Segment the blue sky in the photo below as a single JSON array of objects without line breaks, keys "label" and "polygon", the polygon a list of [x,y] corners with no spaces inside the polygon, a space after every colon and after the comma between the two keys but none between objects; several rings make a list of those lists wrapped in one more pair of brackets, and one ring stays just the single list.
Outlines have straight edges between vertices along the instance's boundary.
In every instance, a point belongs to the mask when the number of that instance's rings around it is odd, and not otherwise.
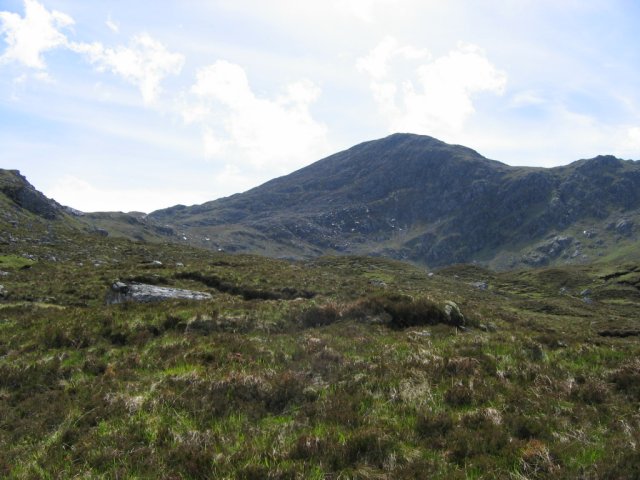
[{"label": "blue sky", "polygon": [[64,204],[86,211],[105,210],[148,211],[173,205],[200,203],[245,190],[355,144],[399,131],[430,135],[474,148],[485,156],[514,165],[554,166],[604,153],[640,160],[640,43],[637,39],[640,5],[639,1],[558,0],[326,0],[322,1],[196,0],[134,1],[0,0],[0,136],[2,168],[19,168],[40,190]]}]

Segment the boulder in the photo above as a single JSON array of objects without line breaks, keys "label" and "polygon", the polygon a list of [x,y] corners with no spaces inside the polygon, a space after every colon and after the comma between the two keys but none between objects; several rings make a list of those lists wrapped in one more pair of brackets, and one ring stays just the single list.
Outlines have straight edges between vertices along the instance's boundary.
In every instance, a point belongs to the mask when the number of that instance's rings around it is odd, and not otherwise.
[{"label": "boulder", "polygon": [[2,298],[6,297],[7,293],[7,292],[4,286],[2,285],[0,285],[0,298]]},{"label": "boulder", "polygon": [[444,312],[447,319],[447,323],[452,325],[459,326],[465,326],[465,319],[459,308],[455,302],[451,301],[446,301],[444,308]]},{"label": "boulder", "polygon": [[112,285],[106,300],[107,304],[117,304],[131,301],[139,303],[150,303],[171,300],[192,300],[197,301],[208,300],[212,298],[211,294],[203,292],[172,288],[139,283],[131,283],[127,284],[119,281]]}]

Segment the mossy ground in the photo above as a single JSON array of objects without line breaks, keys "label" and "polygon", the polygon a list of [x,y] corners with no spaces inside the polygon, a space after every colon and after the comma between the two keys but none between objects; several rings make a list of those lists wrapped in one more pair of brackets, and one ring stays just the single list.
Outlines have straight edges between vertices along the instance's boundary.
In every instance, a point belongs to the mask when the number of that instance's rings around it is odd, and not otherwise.
[{"label": "mossy ground", "polygon": [[[639,478],[640,380],[639,307],[635,265],[582,266],[496,274],[476,267],[452,267],[428,276],[425,270],[393,261],[355,257],[324,258],[310,262],[285,262],[256,257],[219,254],[171,245],[147,244],[97,237],[72,236],[56,245],[20,243],[2,246],[0,260],[12,266],[1,280],[8,294],[0,303],[0,478],[31,478],[299,478],[303,479],[399,478],[568,478],[602,479]],[[118,278],[207,291],[215,298],[203,303],[175,302],[146,305],[104,305],[108,285]],[[381,320],[370,306],[390,297],[416,300],[403,303],[425,312],[449,300],[457,302],[471,326],[464,330],[443,323],[395,327]],[[204,277],[234,288],[222,291]],[[479,281],[488,282],[485,291],[470,284]],[[619,331],[632,332],[628,336],[601,335]],[[579,292],[589,288],[588,304]]]}]

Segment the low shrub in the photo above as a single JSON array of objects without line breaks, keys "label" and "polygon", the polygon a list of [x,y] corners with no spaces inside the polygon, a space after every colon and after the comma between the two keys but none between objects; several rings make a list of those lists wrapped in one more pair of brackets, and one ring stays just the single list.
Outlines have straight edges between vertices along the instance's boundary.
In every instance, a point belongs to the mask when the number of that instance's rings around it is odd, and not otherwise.
[{"label": "low shrub", "polygon": [[454,418],[451,413],[447,412],[433,413],[427,413],[419,414],[416,420],[416,431],[420,437],[436,440],[442,439],[452,430],[456,423]]},{"label": "low shrub", "polygon": [[388,316],[390,326],[397,328],[405,328],[414,326],[429,325],[433,325],[441,323],[448,323],[448,318],[443,308],[426,298],[422,297],[415,299],[409,296],[398,294],[389,294],[377,296],[369,297],[354,304],[347,311],[344,315],[353,318],[359,319],[384,315]]},{"label": "low shrub", "polygon": [[313,306],[306,310],[299,316],[298,321],[303,327],[308,328],[324,326],[334,323],[341,318],[341,313],[337,305],[333,303],[330,303],[322,306]]}]

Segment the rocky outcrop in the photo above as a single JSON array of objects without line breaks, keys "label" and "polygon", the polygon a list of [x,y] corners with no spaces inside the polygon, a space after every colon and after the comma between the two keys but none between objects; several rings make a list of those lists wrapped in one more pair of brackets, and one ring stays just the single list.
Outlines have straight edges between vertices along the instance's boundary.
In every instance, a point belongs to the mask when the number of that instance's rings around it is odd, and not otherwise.
[{"label": "rocky outcrop", "polygon": [[0,193],[5,195],[16,204],[28,211],[46,219],[51,220],[58,218],[63,211],[63,207],[56,202],[46,197],[40,192],[35,189],[19,171],[15,170],[0,170]]},{"label": "rocky outcrop", "polygon": [[127,302],[148,303],[158,302],[170,300],[189,300],[198,301],[209,300],[213,297],[210,293],[189,290],[179,289],[139,283],[131,283],[115,282],[111,287],[106,300],[106,304],[118,304]]}]

